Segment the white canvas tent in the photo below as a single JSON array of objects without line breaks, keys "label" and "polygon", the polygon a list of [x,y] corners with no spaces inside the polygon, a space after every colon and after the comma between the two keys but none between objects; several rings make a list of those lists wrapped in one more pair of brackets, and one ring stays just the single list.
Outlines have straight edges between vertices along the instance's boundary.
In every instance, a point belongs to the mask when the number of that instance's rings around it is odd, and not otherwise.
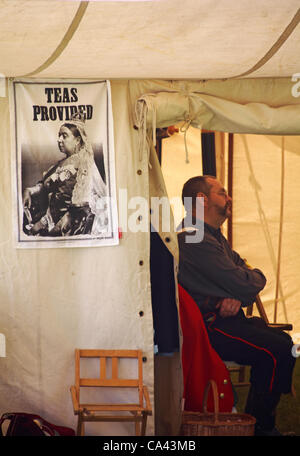
[{"label": "white canvas tent", "polygon": [[[289,320],[299,334],[299,292],[298,185],[300,116],[300,105],[296,75],[299,71],[299,19],[298,2],[291,0],[283,3],[278,0],[248,2],[179,0],[82,2],[69,0],[0,0],[0,70],[4,78],[28,78],[48,80],[62,78],[111,79],[117,189],[127,189],[129,199],[133,196],[164,196],[166,191],[157,158],[150,143],[154,129],[184,122],[196,128],[235,133],[234,182],[234,247],[272,277],[264,299],[272,306],[278,268],[278,233],[282,232],[280,298],[284,297]],[[148,232],[125,232],[118,246],[100,248],[19,250],[14,247],[12,223],[11,132],[15,126],[11,123],[7,86],[1,86],[0,106],[1,189],[0,193],[1,278],[0,332],[6,335],[6,358],[0,358],[0,412],[23,411],[38,413],[54,423],[75,427],[69,390],[74,374],[74,348],[141,348],[145,356],[144,375],[154,407],[154,357],[150,275],[150,241]],[[173,356],[168,375],[168,399],[175,413],[158,412],[166,433],[177,433],[182,391],[179,357]],[[108,425],[101,427],[101,435],[131,434],[131,428]],[[160,234],[169,250],[177,257],[176,235],[172,232]],[[148,427],[148,434],[154,434],[154,419]],[[279,198],[284,190],[284,212]],[[90,434],[99,433],[99,428],[90,427]],[[139,207],[130,214],[139,217]],[[284,311],[279,318],[287,318]]]}]

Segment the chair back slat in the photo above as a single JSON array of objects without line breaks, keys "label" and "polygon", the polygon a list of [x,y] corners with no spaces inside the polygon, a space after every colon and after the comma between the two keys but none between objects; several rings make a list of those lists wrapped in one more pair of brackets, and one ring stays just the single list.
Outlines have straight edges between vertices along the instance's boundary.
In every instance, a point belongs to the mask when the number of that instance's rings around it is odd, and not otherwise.
[{"label": "chair back slat", "polygon": [[85,349],[79,349],[80,355],[80,357],[88,357],[86,358],[93,357],[98,358],[102,357],[106,357],[110,358],[114,357],[123,358],[138,358],[139,350],[117,350]]},{"label": "chair back slat", "polygon": [[100,379],[106,379],[106,358],[104,357],[100,357]]},{"label": "chair back slat", "polygon": [[80,386],[83,387],[125,387],[138,388],[139,386],[139,380],[137,379],[109,379],[85,378],[81,378],[80,381]]},{"label": "chair back slat", "polygon": [[112,379],[114,380],[118,379],[118,359],[115,357],[113,357],[112,360]]}]

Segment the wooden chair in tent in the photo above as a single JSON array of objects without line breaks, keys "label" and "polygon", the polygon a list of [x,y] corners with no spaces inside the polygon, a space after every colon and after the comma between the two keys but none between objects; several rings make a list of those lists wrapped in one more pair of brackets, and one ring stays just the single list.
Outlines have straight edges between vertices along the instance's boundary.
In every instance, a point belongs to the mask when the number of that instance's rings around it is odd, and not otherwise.
[{"label": "wooden chair in tent", "polygon": [[[135,435],[145,435],[148,415],[152,414],[151,406],[147,388],[143,383],[143,369],[142,352],[139,350],[117,350],[75,349],[75,385],[71,386],[71,393],[74,411],[75,415],[78,415],[77,435],[84,435],[84,426],[85,422],[131,422],[135,423]],[[112,402],[106,403],[96,401],[96,403],[83,403],[81,397],[85,388],[91,392],[93,386],[95,394],[112,388],[122,396],[125,389],[132,389],[137,399],[137,403],[116,403]],[[135,360],[135,368],[137,366],[137,378],[121,378],[119,374],[120,368],[120,364],[123,359],[127,359]],[[93,369],[100,367],[100,376],[93,378],[88,378],[81,375],[83,368],[88,369],[87,363],[91,363],[93,358]],[[114,398],[114,393],[110,391],[110,397]],[[107,376],[111,370],[111,376]]]},{"label": "wooden chair in tent", "polygon": [[[249,386],[250,382],[246,380],[246,366],[237,364],[237,363],[231,361],[229,362],[226,361],[225,363],[230,373],[234,373],[234,372],[238,373],[238,379],[233,381],[233,385],[238,387],[243,386]],[[288,323],[270,323],[261,300],[258,294],[255,301],[259,315],[265,322],[268,326],[288,331],[293,329],[292,325]],[[251,317],[253,313],[253,304],[248,306],[246,310],[246,316]]]}]

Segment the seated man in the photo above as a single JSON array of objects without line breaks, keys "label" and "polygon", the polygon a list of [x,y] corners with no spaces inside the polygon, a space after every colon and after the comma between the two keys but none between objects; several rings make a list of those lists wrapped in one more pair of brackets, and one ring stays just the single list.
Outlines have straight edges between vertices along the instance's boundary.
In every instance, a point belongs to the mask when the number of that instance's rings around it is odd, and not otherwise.
[{"label": "seated man", "polygon": [[[264,288],[266,281],[264,274],[258,269],[251,269],[230,246],[220,230],[221,226],[231,213],[232,201],[218,180],[211,176],[198,176],[188,180],[183,187],[182,197],[187,213],[182,223],[183,228],[178,235],[180,256],[178,280],[182,287],[190,294],[197,304],[202,314],[211,344],[222,359],[251,366],[250,388],[245,411],[256,418],[256,435],[280,435],[275,426],[275,410],[282,394],[291,392],[292,375],[295,359],[291,353],[293,342],[289,335],[278,329],[270,328],[259,317],[247,318],[241,308],[253,303],[257,294]],[[195,242],[191,239],[202,229],[204,224],[203,238]],[[201,196],[203,200],[203,211],[196,211]]]}]

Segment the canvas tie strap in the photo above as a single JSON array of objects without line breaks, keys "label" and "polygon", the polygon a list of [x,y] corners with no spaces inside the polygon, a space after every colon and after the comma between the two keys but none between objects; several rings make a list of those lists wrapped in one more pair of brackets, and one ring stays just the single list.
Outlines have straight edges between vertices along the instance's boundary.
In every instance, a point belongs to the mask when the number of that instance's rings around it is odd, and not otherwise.
[{"label": "canvas tie strap", "polygon": [[185,153],[185,158],[186,156],[185,162],[188,163],[189,163],[188,152],[187,141],[186,139],[187,131],[191,125],[192,119],[187,119],[183,125],[181,126],[180,131],[184,133],[184,137]]},{"label": "canvas tie strap", "polygon": [[[136,104],[135,108],[136,118],[136,126],[139,131],[138,136],[138,143],[139,161],[142,161],[144,151],[148,149],[148,155],[152,143],[155,148],[156,141],[156,115],[155,108],[151,102],[149,98],[145,99],[141,97]],[[147,135],[147,115],[150,110],[152,113],[152,142]],[[148,140],[148,145],[146,144]]]}]

